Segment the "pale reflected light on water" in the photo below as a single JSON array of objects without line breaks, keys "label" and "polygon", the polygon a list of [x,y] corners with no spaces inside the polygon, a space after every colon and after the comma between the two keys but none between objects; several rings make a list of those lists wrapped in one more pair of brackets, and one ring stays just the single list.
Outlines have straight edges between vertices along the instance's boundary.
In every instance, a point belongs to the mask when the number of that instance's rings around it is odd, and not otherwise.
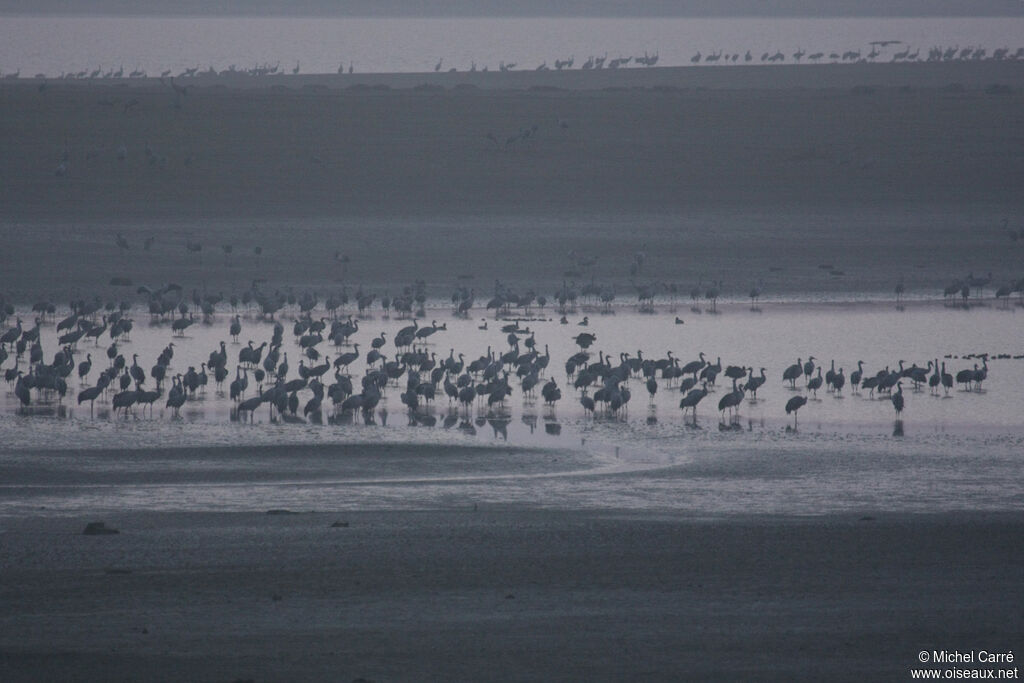
[{"label": "pale reflected light on water", "polygon": [[[513,393],[500,410],[477,406],[469,415],[440,396],[412,422],[398,396],[405,387],[389,387],[373,422],[334,419],[328,400],[322,420],[273,421],[266,405],[257,410],[251,422],[238,420],[231,400],[211,383],[174,416],[161,397],[151,415],[113,416],[108,398],[98,400],[93,412],[73,400],[80,387],[74,372],[65,401],[39,400],[22,412],[9,388],[0,394],[0,515],[122,509],[211,510],[422,508],[486,505],[815,514],[840,510],[1019,509],[1024,501],[1020,461],[1024,443],[1024,361],[1011,357],[1020,354],[1020,307],[993,304],[960,311],[937,304],[912,304],[903,309],[877,302],[840,304],[764,304],[757,313],[738,303],[696,313],[687,304],[649,314],[621,304],[606,315],[597,309],[576,310],[564,326],[550,308],[521,323],[552,356],[546,375],[557,379],[564,396],[553,409],[523,397],[513,373]],[[590,352],[610,355],[614,365],[622,352],[658,360],[670,352],[684,364],[703,351],[710,361],[766,369],[767,381],[754,401],[744,401],[736,421],[726,425],[715,408],[730,386],[725,376],[699,406],[696,427],[681,414],[677,385],[660,378],[653,402],[642,379],[630,379],[631,402],[617,415],[585,414],[565,375],[564,361],[578,350],[571,338],[584,330],[598,337]],[[980,361],[950,356],[990,353],[988,378],[980,391],[918,392],[904,379],[905,410],[898,424],[889,397],[853,393],[848,382],[840,397],[822,389],[800,410],[798,432],[783,407],[790,396],[807,393],[802,377],[793,391],[780,378],[786,366],[813,355],[827,371],[833,358],[848,376],[862,360],[866,376],[904,359],[906,367],[938,359],[953,374]],[[231,315],[226,309],[175,339],[168,323],[150,324],[148,314],[136,310],[131,342],[120,346],[130,365],[133,353],[147,372],[168,341],[176,346],[168,376],[199,366],[227,335]],[[456,318],[446,309],[428,309],[426,317],[448,325],[425,345],[440,361],[453,351],[469,361],[491,350],[503,354],[509,347],[499,321],[477,309],[469,319]],[[388,338],[410,322],[376,313],[359,319],[360,354],[382,330]],[[270,340],[272,324],[243,314],[242,342]],[[290,313],[285,313],[284,345],[294,377],[300,356]],[[102,346],[80,342],[76,362],[93,353],[92,381],[108,360]],[[56,350],[54,324],[46,322],[41,333],[47,362]],[[318,347],[330,358],[353,347],[335,348],[328,341]],[[227,345],[232,376],[241,345]],[[355,380],[365,371],[362,357],[351,367]],[[304,389],[300,406],[312,395]]]}]

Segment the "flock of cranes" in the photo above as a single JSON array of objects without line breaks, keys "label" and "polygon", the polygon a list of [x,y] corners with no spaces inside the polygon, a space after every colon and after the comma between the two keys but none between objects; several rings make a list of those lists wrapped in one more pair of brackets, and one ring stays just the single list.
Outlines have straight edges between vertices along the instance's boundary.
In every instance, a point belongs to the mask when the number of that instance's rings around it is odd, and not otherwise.
[{"label": "flock of cranes", "polygon": [[[409,322],[391,335],[386,330],[367,337],[358,315],[343,313],[350,299],[334,296],[322,302],[315,293],[262,292],[256,282],[242,297],[192,294],[173,284],[154,289],[141,287],[136,291],[146,298],[151,327],[170,330],[170,338],[150,365],[131,349],[136,305],[73,301],[68,314],[57,320],[57,307],[48,301],[35,304],[33,326],[26,326],[20,317],[0,335],[0,366],[12,358],[3,375],[22,408],[62,402],[77,380],[77,404],[107,402],[114,413],[151,415],[157,403],[175,415],[188,401],[201,400],[209,385],[232,401],[237,419],[253,421],[256,411],[266,409],[271,420],[340,420],[386,418],[386,392],[397,391],[412,424],[434,425],[438,422],[429,405],[446,400],[445,426],[468,422],[475,407],[485,412],[488,420],[503,420],[511,395],[519,392],[528,405],[540,400],[551,412],[561,400],[577,401],[585,415],[619,416],[626,413],[635,391],[647,392],[652,405],[659,391],[678,392],[680,411],[696,425],[698,406],[723,383],[727,389],[717,402],[722,429],[737,429],[740,409],[745,402],[755,402],[770,380],[765,368],[752,363],[723,364],[720,357],[713,362],[702,352],[686,363],[671,352],[660,358],[648,358],[641,352],[595,353],[599,341],[586,316],[575,322],[574,353],[553,363],[549,345],[517,320],[478,329],[500,334],[485,350],[434,351],[436,338],[450,340],[447,323],[422,324],[414,315],[423,312],[426,286],[420,280],[379,305]],[[953,373],[938,358],[921,365],[900,360],[871,374],[860,360],[849,375],[832,360],[826,373],[813,355],[786,368],[777,381],[797,393],[786,402],[785,413],[794,417],[822,391],[841,396],[845,390],[890,400],[898,420],[906,406],[905,384],[916,395],[927,387],[932,395],[948,397],[955,386],[966,392],[979,392],[989,375],[988,357],[982,354],[972,366]],[[176,368],[173,358],[190,340],[185,336],[200,314],[210,325],[229,303],[233,311],[223,332],[240,348],[231,354],[222,340],[201,363]],[[494,297],[485,306],[499,314],[514,305],[545,305],[546,297],[528,293],[518,296],[498,283]],[[462,299],[458,289],[453,296],[456,319],[467,318],[478,304]],[[377,297],[359,290],[354,299],[359,312],[366,311]],[[269,331],[269,340],[238,342],[252,332]],[[43,349],[46,341],[57,349],[49,361]],[[2,304],[2,316],[15,314],[11,304]],[[568,303],[562,290],[554,294],[554,302]],[[562,325],[573,324],[563,314]]]},{"label": "flock of cranes", "polygon": [[[715,50],[708,52],[697,51],[688,60],[690,65],[806,63],[849,63],[886,61],[893,63],[935,62],[1024,61],[1024,47],[1013,49],[1008,47],[990,48],[982,46],[933,46],[923,53],[920,47],[912,47],[899,40],[871,41],[867,47],[834,51],[809,51],[799,47],[790,54],[777,49],[760,52]],[[589,56],[577,64],[575,56],[554,59],[550,64],[545,60],[533,66],[526,67],[512,61],[500,61],[496,70],[503,72],[529,68],[535,71],[594,70],[639,67],[653,67],[659,64],[660,56],[658,52],[651,54],[645,51],[642,55],[622,55],[609,58],[608,54]],[[232,64],[220,70],[212,65],[188,67],[180,70],[164,69],[159,72],[159,78],[225,77],[230,76],[268,77],[301,74],[301,62],[297,61],[293,68],[279,64],[258,63],[248,68]],[[150,73],[140,68],[127,72],[122,64],[116,67],[63,71],[58,76],[36,73],[34,79],[110,80],[150,78]],[[443,56],[434,65],[433,72],[459,72],[459,67],[446,65]],[[354,74],[354,62],[340,62],[337,74]],[[472,62],[461,71],[486,72],[490,67]],[[0,75],[5,81],[25,78],[20,69]]]},{"label": "flock of cranes", "polygon": [[[656,65],[660,58],[659,53],[649,54],[645,51],[642,56],[622,56],[609,59],[607,53],[602,56],[590,56],[580,64],[580,71],[625,68],[632,64],[636,66],[651,67]],[[551,67],[546,60],[531,69],[538,72],[554,70],[559,71],[574,69],[576,61],[574,55],[564,59],[554,59]],[[501,60],[498,66],[498,71],[505,72],[516,70],[520,65],[515,62],[508,62]],[[445,71],[453,74],[459,70],[455,67],[449,67],[443,70],[444,58],[440,58],[434,68],[435,72]],[[479,67],[473,60],[467,70],[472,73],[490,71],[488,66]]]},{"label": "flock of cranes", "polygon": [[[260,64],[250,68],[241,68],[233,64],[227,68],[219,70],[211,65],[204,69],[199,66],[186,68],[175,74],[173,69],[164,69],[158,74],[161,79],[176,78],[189,78],[201,76],[222,76],[237,75],[264,76],[283,75],[289,72],[294,75],[300,72],[299,62],[293,69],[282,69],[279,62],[272,67],[267,64]],[[101,67],[76,71],[63,71],[56,76],[36,72],[33,79],[45,79],[52,78],[64,80],[100,80],[105,81],[126,79],[137,80],[135,79],[157,78],[157,73],[152,76],[144,69],[139,68],[126,73],[123,64],[116,69],[112,67],[105,69]],[[0,73],[3,78],[11,80],[29,77],[20,75],[20,70],[6,74]]]},{"label": "flock of cranes", "polygon": [[[872,398],[877,393],[888,397],[899,421],[906,405],[902,381],[907,380],[916,394],[927,386],[931,395],[948,397],[954,387],[954,376],[947,371],[945,361],[928,361],[927,367],[920,367],[915,363],[909,367],[905,367],[905,360],[898,360],[898,368],[891,369],[887,366],[872,375],[864,373],[864,361],[857,361],[857,369],[850,373],[849,380],[852,393],[860,394],[867,390]],[[822,367],[815,365],[816,357],[810,356],[805,363],[800,358],[783,372],[782,380],[790,383],[791,390],[798,390],[797,381],[803,377],[807,393],[794,396],[787,401],[785,411],[794,415],[794,429],[796,426],[798,411],[809,402],[811,393],[817,400],[817,391],[823,388],[828,392],[840,397],[847,382],[847,378],[842,367],[837,370],[833,359],[830,369],[822,377]],[[955,381],[965,391],[982,391],[982,385],[988,377],[988,354],[981,354],[982,367],[975,363],[972,369],[958,371]]]},{"label": "flock of cranes", "polygon": [[787,62],[787,58],[798,64],[806,60],[813,63],[842,63],[875,62],[882,57],[893,63],[923,61],[928,62],[979,61],[1015,61],[1024,60],[1024,46],[1012,52],[1007,46],[990,51],[981,46],[959,47],[932,47],[922,58],[921,49],[904,45],[902,49],[886,54],[885,47],[892,44],[903,45],[901,41],[873,41],[867,49],[836,51],[819,51],[809,52],[801,48],[788,55],[780,50],[762,52],[759,57],[748,50],[744,53],[717,51],[702,54],[699,50],[689,59],[692,65],[707,64],[763,63],[770,64]]},{"label": "flock of cranes", "polygon": [[[946,302],[956,302],[958,299],[968,306],[973,292],[976,298],[983,298],[986,287],[994,290],[994,296],[997,301],[1001,301],[1004,307],[1009,306],[1010,296],[1018,295],[1018,303],[1024,302],[1024,277],[1004,282],[997,287],[992,287],[993,282],[992,273],[976,277],[972,271],[966,277],[953,279],[943,290],[943,297]],[[897,301],[901,298],[904,292],[904,285],[902,281],[897,284],[896,291]]]},{"label": "flock of cranes", "polygon": [[[369,422],[378,406],[386,412],[385,392],[397,388],[412,421],[427,425],[437,421],[425,406],[444,398],[467,418],[474,406],[486,407],[489,415],[501,414],[514,391],[530,404],[539,398],[550,408],[573,395],[585,414],[619,415],[628,409],[637,380],[653,402],[660,390],[680,393],[679,408],[696,423],[698,406],[723,382],[727,390],[717,402],[722,427],[735,428],[743,402],[755,402],[769,379],[765,368],[753,363],[723,365],[720,357],[714,363],[702,353],[686,364],[670,352],[661,358],[646,358],[643,353],[593,351],[598,340],[587,315],[571,323],[577,305],[605,313],[617,300],[615,287],[592,280],[580,286],[566,280],[549,296],[534,289],[517,289],[496,279],[490,296],[478,299],[475,288],[458,283],[450,293],[451,313],[456,321],[468,321],[475,311],[493,312],[496,327],[489,329],[487,317],[477,329],[503,335],[479,355],[451,348],[446,358],[429,349],[436,336],[446,337],[447,323],[420,324],[428,304],[426,281],[417,280],[395,294],[378,294],[360,287],[350,296],[347,286],[331,293],[268,290],[259,278],[240,294],[204,293],[172,283],[159,287],[136,287],[152,328],[169,328],[170,338],[149,369],[129,349],[140,302],[79,299],[70,303],[68,314],[58,319],[55,303],[41,300],[32,306],[33,324],[27,327],[11,303],[0,299],[0,323],[13,316],[16,323],[0,333],[0,365],[13,358],[3,375],[23,409],[35,402],[62,402],[76,378],[78,404],[108,401],[114,412],[150,411],[158,401],[175,414],[190,400],[196,400],[209,384],[227,392],[238,416],[251,418],[265,404],[272,419],[296,419],[301,404],[303,417],[360,414]],[[826,372],[813,356],[787,367],[779,379],[792,391],[800,391],[786,402],[785,413],[794,417],[822,391],[841,397],[844,391],[890,400],[898,420],[906,407],[905,387],[947,397],[955,387],[968,392],[980,391],[989,374],[988,357],[981,354],[973,365],[953,373],[937,357],[920,365],[899,360],[870,374],[860,360],[849,374],[832,360]],[[195,324],[212,325],[227,308],[232,312],[225,331],[235,345],[249,328],[270,330],[270,340],[242,345],[233,359],[222,340],[203,362],[176,369],[172,362]],[[535,331],[516,322],[548,307],[561,314],[560,323],[580,328],[571,338],[577,350],[553,366],[548,344],[541,344]],[[660,282],[638,283],[648,257],[642,244],[629,263],[638,311],[655,313],[656,297],[667,297],[672,306],[687,293],[683,286]],[[688,292],[693,313],[716,313],[724,282],[702,280]],[[384,330],[367,340],[359,325],[373,309],[410,322],[392,335]],[[971,273],[945,287],[945,297],[983,296],[994,277]],[[567,255],[574,275],[598,266],[598,258],[572,251]],[[1024,296],[1023,278],[995,290],[997,300],[1015,292]],[[203,244],[189,237],[184,246],[190,258],[202,259]],[[134,246],[123,234],[113,233],[116,250],[126,254]],[[334,268],[347,269],[350,259],[339,250],[334,253]],[[755,311],[764,285],[759,281],[748,294]],[[230,243],[219,245],[226,264],[236,249]],[[56,352],[48,363],[43,342],[56,343]],[[902,278],[895,287],[898,305],[907,289]],[[127,278],[113,278],[110,285],[131,286]],[[293,319],[289,341],[282,319]],[[258,263],[263,251],[258,245],[251,250]],[[150,251],[156,239],[145,238],[143,248]],[[559,364],[565,371],[561,385],[556,375]]]}]

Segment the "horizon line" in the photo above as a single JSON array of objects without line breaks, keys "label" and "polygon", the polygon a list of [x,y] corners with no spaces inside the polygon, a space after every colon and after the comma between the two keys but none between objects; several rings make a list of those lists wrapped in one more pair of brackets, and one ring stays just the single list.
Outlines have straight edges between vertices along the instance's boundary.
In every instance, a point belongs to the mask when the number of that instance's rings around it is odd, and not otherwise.
[{"label": "horizon line", "polygon": [[1024,2],[1020,9],[1017,13],[960,13],[954,12],[934,13],[881,14],[861,13],[837,13],[811,14],[786,12],[773,14],[745,13],[641,13],[593,13],[589,14],[563,13],[512,14],[492,13],[405,13],[401,14],[364,12],[352,13],[329,11],[306,11],[293,13],[273,11],[239,12],[222,12],[218,11],[198,12],[193,11],[171,12],[141,10],[124,12],[47,10],[35,11],[16,11],[10,12],[0,9],[0,17],[54,17],[77,18],[85,17],[108,18],[142,17],[161,18],[328,18],[456,19],[481,18],[506,19],[661,19],[674,18],[697,19],[835,19],[843,18],[856,19],[879,19],[970,18],[987,19],[1010,18],[1024,18]]}]

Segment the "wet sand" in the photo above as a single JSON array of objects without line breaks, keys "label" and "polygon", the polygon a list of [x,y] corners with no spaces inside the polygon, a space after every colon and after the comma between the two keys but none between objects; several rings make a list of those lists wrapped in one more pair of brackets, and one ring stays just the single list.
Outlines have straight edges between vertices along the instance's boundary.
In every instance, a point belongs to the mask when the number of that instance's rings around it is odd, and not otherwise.
[{"label": "wet sand", "polygon": [[[577,508],[586,479],[599,478],[592,453],[398,443],[134,450],[119,457],[115,450],[16,453],[5,458],[3,495],[8,504],[0,522],[0,676],[5,681],[66,680],[92,681],[493,680],[897,680],[908,675],[920,649],[1012,649],[1024,631],[1021,534],[1024,524],[1020,510],[908,514],[873,505],[850,512],[807,515],[705,513],[697,502],[714,469],[735,467],[736,497],[760,479],[735,453],[718,463],[679,468],[678,507],[628,510],[614,506]],[[516,504],[510,490],[472,486],[504,472],[527,483],[532,473],[569,477],[569,488],[537,485],[552,497],[533,505]],[[166,492],[188,486],[234,486],[248,493],[246,512],[232,499],[196,505],[197,490],[169,499]],[[635,470],[619,488],[653,491],[658,482]],[[93,488],[96,501],[86,513],[64,501]],[[120,533],[86,537],[81,530],[98,520]],[[308,497],[319,479],[340,498]],[[762,480],[787,486],[783,471]],[[780,453],[762,452],[751,459],[785,459]],[[145,511],[132,500],[149,489]],[[396,481],[404,496],[377,482]]]},{"label": "wet sand", "polygon": [[[1017,148],[1024,65],[981,65],[974,81],[1017,79],[1007,94],[986,94],[984,87],[921,87],[898,66],[888,82],[860,87],[832,84],[830,68],[793,70],[807,77],[786,80],[785,87],[723,89],[626,87],[632,76],[642,85],[647,70],[628,74],[621,89],[414,89],[364,90],[299,87],[284,76],[265,88],[230,87],[232,78],[211,86],[198,78],[184,97],[153,81],[128,86],[53,83],[42,93],[33,84],[3,85],[0,180],[6,220],[41,217],[75,221],[274,216],[388,216],[475,215],[480,213],[681,212],[697,207],[755,203],[762,207],[939,202],[1018,203],[1022,163]],[[66,176],[54,176],[67,144]],[[959,69],[949,69],[947,85],[958,83]],[[126,160],[116,160],[119,146],[125,146]],[[864,65],[864,81],[877,72]]]},{"label": "wet sand", "polygon": [[898,680],[907,677],[920,649],[1014,648],[1024,630],[1020,611],[1024,558],[1018,542],[1024,523],[1019,514],[794,518],[712,518],[480,508],[444,511],[294,514],[113,514],[103,519],[122,533],[111,536],[81,536],[80,531],[91,518],[35,518],[3,521],[0,597],[0,673],[5,681],[64,680],[455,680],[645,679],[656,680]]},{"label": "wet sand", "polygon": [[[664,70],[630,70],[596,77],[586,73],[479,75],[497,87],[468,89],[453,87],[453,78],[472,80],[473,74],[373,76],[372,82],[396,81],[394,89],[312,86],[317,77],[192,79],[184,96],[152,79],[122,85],[52,81],[42,93],[34,83],[3,84],[0,175],[5,221],[26,217],[121,220],[270,216],[410,216],[609,211],[657,212],[753,202],[764,208],[844,204],[1007,202],[1018,207],[1022,162],[1018,153],[1024,64],[982,64],[666,69],[661,89],[652,78]],[[54,176],[67,148],[66,176]],[[1008,91],[990,95],[985,88],[997,83]],[[410,86],[416,80],[433,81],[426,90]],[[562,87],[540,85],[556,77]],[[122,144],[127,158],[116,159]]]}]

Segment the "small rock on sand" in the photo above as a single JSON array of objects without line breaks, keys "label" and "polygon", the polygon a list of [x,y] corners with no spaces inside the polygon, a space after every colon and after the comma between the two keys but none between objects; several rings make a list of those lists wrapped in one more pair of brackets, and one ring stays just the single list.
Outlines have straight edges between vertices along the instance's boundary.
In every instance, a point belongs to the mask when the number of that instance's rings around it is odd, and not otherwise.
[{"label": "small rock on sand", "polygon": [[345,521],[336,521],[331,524],[331,528],[349,528],[349,522]]},{"label": "small rock on sand", "polygon": [[107,535],[118,534],[119,530],[109,527],[107,527],[104,522],[92,522],[87,524],[83,531],[83,535]]}]

